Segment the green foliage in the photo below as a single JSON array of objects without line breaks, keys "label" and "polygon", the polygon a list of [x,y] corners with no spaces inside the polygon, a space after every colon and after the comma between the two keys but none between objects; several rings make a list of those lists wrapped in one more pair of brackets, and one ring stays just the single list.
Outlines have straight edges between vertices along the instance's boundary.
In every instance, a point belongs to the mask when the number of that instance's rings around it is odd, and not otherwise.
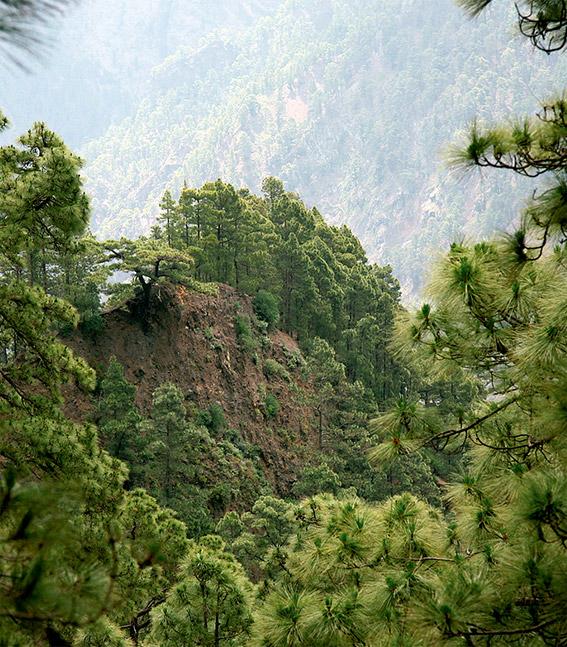
[{"label": "green foliage", "polygon": [[25,262],[21,255],[27,254],[25,269],[31,284],[38,282],[39,269],[35,261],[41,250],[64,250],[71,237],[79,235],[85,230],[89,215],[89,202],[83,190],[79,171],[83,162],[68,150],[61,139],[42,123],[36,123],[27,133],[19,138],[16,148],[8,146],[1,149],[0,163],[2,167],[0,208],[3,214],[2,245],[7,258],[16,268]]},{"label": "green foliage", "polygon": [[[0,622],[0,635],[3,641],[9,638],[22,644],[25,639],[41,641],[49,621],[61,621],[79,625],[94,620],[106,610],[106,599],[112,583],[104,563],[99,560],[92,563],[89,569],[81,572],[80,560],[83,554],[85,535],[77,531],[80,526],[74,522],[73,516],[80,514],[82,501],[74,492],[66,492],[60,483],[27,484],[16,482],[15,472],[6,468],[1,484],[2,512],[0,517],[2,542],[0,557],[3,567],[10,575],[2,584],[0,594],[3,613]],[[66,592],[67,577],[76,577],[78,581],[75,599],[70,599]],[[111,549],[112,539],[108,538],[106,548]]]},{"label": "green foliage", "polygon": [[[11,328],[5,328],[5,411],[10,421],[2,438],[2,456],[23,475],[23,487],[39,477],[40,485],[26,505],[9,495],[6,521],[0,518],[8,565],[22,534],[28,551],[15,564],[29,600],[18,631],[39,643],[57,622],[64,634],[85,644],[126,644],[125,632],[141,642],[200,641],[204,644],[247,644],[251,623],[252,588],[226,550],[212,539],[190,547],[202,552],[180,573],[178,565],[187,548],[186,536],[203,537],[229,508],[251,506],[251,512],[224,517],[217,527],[252,580],[261,581],[264,596],[286,572],[291,540],[305,523],[304,512],[273,496],[258,496],[271,490],[255,465],[259,453],[234,430],[227,429],[221,405],[216,403],[189,421],[181,391],[174,384],[162,384],[154,393],[150,418],[144,420],[135,404],[135,388],[127,381],[122,367],[112,358],[100,383],[96,414],[102,441],[114,458],[100,449],[95,428],[70,424],[58,410],[60,385],[68,376],[93,386],[93,373],[53,337],[53,331],[80,319],[66,300],[47,295],[34,276],[50,290],[81,305],[84,326],[100,317],[100,290],[111,271],[131,272],[134,285],[114,286],[114,296],[133,294],[132,312],[145,318],[171,283],[192,286],[201,279],[222,278],[250,286],[257,292],[256,312],[275,323],[277,292],[290,330],[307,344],[313,330],[329,338],[314,337],[305,371],[315,388],[313,404],[322,410],[320,447],[339,448],[335,438],[360,435],[375,393],[385,397],[397,379],[395,365],[384,366],[386,334],[380,337],[377,319],[390,326],[398,292],[389,270],[368,265],[348,230],[327,227],[316,210],[311,210],[273,181],[265,201],[217,182],[196,196],[185,191],[181,203],[163,202],[169,246],[158,228],[154,238],[97,243],[77,227],[61,235],[51,248],[33,248],[33,237],[21,238],[21,250],[7,244],[5,293],[4,310]],[[317,468],[306,468],[294,490],[299,496],[351,485],[344,475],[363,445],[352,443],[347,453]],[[249,317],[240,311],[235,318],[235,334],[242,349],[252,353],[258,346]],[[265,376],[292,384],[289,370],[272,357],[263,366]],[[205,227],[208,217],[227,237],[205,239],[196,247],[194,226]],[[58,492],[59,484],[68,496],[69,517],[42,493]],[[70,604],[60,588],[69,578],[79,580],[78,601]],[[263,401],[267,418],[278,417],[281,402],[270,392]],[[263,217],[263,239],[238,237]],[[4,593],[8,607],[23,596],[19,589],[6,587]],[[363,355],[371,345],[379,346],[370,364],[362,364]],[[199,221],[179,230],[180,212]],[[286,354],[292,370],[301,365],[298,352]],[[258,275],[246,267],[261,258],[265,270]],[[371,375],[382,361],[380,392]],[[85,555],[97,555],[87,574],[83,574]],[[215,630],[208,616],[213,606],[220,623]],[[379,303],[369,308],[364,299],[380,295]],[[419,481],[414,476],[398,486],[407,489]],[[1,631],[11,633],[15,611]],[[191,236],[192,251],[185,245],[184,234]],[[259,277],[273,292],[258,286]],[[364,374],[368,387],[355,379]],[[71,204],[70,215],[82,213]],[[387,370],[394,375],[387,386]],[[53,216],[40,210],[39,217]]]},{"label": "green foliage", "polygon": [[[469,573],[481,583],[483,591],[498,591],[497,598],[484,594],[482,605],[476,597],[476,609],[457,606],[457,589],[433,587],[422,622],[434,626],[440,610],[431,598],[444,599],[453,616],[437,626],[443,640],[472,634],[470,617],[483,635],[517,630],[519,634],[540,633],[540,627],[518,602],[528,581],[534,582],[531,595],[535,595],[532,612],[551,614],[544,634],[561,635],[564,630],[561,619],[551,610],[564,595],[563,588],[552,579],[545,585],[535,584],[549,560],[557,570],[566,558],[555,537],[563,518],[560,490],[565,479],[563,453],[558,425],[563,408],[554,385],[563,381],[562,300],[562,249],[527,262],[510,250],[509,239],[469,247],[455,246],[440,264],[432,286],[433,301],[412,316],[401,316],[397,343],[400,351],[419,356],[434,378],[464,367],[490,385],[487,402],[480,400],[459,420],[445,420],[442,427],[435,410],[413,403],[402,403],[375,423],[385,438],[371,456],[381,464],[421,446],[469,448],[467,465],[447,491],[461,541],[468,542],[471,552],[493,556],[494,563],[486,574],[480,564]],[[537,575],[534,581],[530,559],[535,559]],[[467,595],[474,595],[468,584]]]},{"label": "green foliage", "polygon": [[387,465],[389,461],[401,456],[409,454],[416,449],[415,439],[426,434],[433,434],[439,430],[439,422],[436,410],[424,407],[421,403],[401,398],[392,409],[373,421],[371,428],[375,431],[380,439],[386,437],[388,442],[383,442],[370,453],[371,460],[382,465]]},{"label": "green foliage", "polygon": [[[47,401],[41,394],[41,389],[48,390],[50,399],[55,397],[60,383],[68,379],[77,379],[85,385],[92,385],[92,375],[85,363],[74,357],[68,348],[53,338],[51,331],[54,326],[76,325],[78,315],[69,304],[46,293],[38,286],[46,280],[47,264],[42,262],[46,255],[66,252],[75,237],[81,235],[86,227],[89,211],[79,174],[82,162],[70,152],[59,138],[42,124],[35,124],[31,130],[19,139],[17,146],[0,147],[0,211],[2,218],[0,237],[0,266],[2,273],[0,288],[2,319],[0,337],[3,359],[2,379],[0,385],[3,406],[25,408],[29,411]],[[34,371],[28,367],[42,357]]]},{"label": "green foliage", "polygon": [[[226,426],[220,405],[211,405],[205,423],[219,439],[213,440],[207,430],[187,420],[183,394],[173,384],[164,384],[155,391],[150,419],[143,419],[135,404],[135,388],[126,379],[123,368],[112,357],[99,385],[95,416],[101,431],[101,444],[94,426],[70,423],[60,410],[62,385],[71,379],[84,389],[94,388],[94,372],[54,335],[58,329],[72,335],[71,327],[80,321],[93,332],[100,331],[100,289],[112,270],[131,271],[139,285],[138,299],[145,307],[166,281],[193,284],[186,255],[151,240],[123,241],[101,246],[88,236],[81,239],[89,210],[78,176],[79,163],[56,136],[39,126],[22,141],[22,148],[0,149],[3,230],[0,237],[1,385],[0,463],[3,469],[0,494],[0,565],[3,577],[0,586],[0,642],[8,644],[126,645],[147,639],[152,608],[163,607],[154,617],[163,619],[165,633],[169,614],[177,613],[173,601],[178,592],[198,591],[205,611],[216,600],[215,612],[223,626],[190,623],[183,630],[212,644],[240,644],[249,631],[252,590],[235,561],[212,539],[206,545],[214,554],[199,557],[180,573],[179,563],[189,548],[186,535],[203,535],[213,527],[213,515],[224,513],[229,505],[252,503],[266,484],[243,451],[256,455],[235,431],[222,438]],[[187,522],[187,527],[145,491],[131,488],[140,484]],[[208,581],[214,594],[201,596]],[[69,299],[81,307],[80,315],[70,306]],[[38,235],[46,227],[50,236]],[[103,442],[113,456],[100,447]]]},{"label": "green foliage", "polygon": [[[101,262],[102,256],[99,244],[89,233],[88,234],[80,238],[70,240],[64,251],[49,255],[45,251],[42,255],[42,287],[48,292],[69,302],[77,309],[79,316],[79,326],[82,333],[94,338],[101,334],[105,323],[101,314],[101,293],[108,278],[109,272]],[[60,329],[62,334],[70,334],[73,326],[65,326]]]},{"label": "green foliage", "polygon": [[306,467],[302,472],[298,480],[293,487],[293,494],[299,498],[310,497],[317,494],[324,493],[330,493],[336,495],[341,486],[341,482],[338,476],[327,464],[323,464],[311,467]]},{"label": "green foliage", "polygon": [[298,526],[292,505],[281,499],[269,495],[258,498],[251,511],[240,515],[234,512],[227,513],[217,524],[216,532],[229,542],[232,551],[254,581],[264,580],[263,589],[269,586],[269,582],[281,574],[287,559],[287,548],[289,540],[296,531]]},{"label": "green foliage", "polygon": [[348,382],[344,364],[337,360],[337,354],[328,342],[315,337],[311,342],[306,365],[306,372],[313,382],[314,389],[308,400],[310,404],[315,410],[320,449],[328,449],[337,452],[337,443],[333,442],[335,434],[342,439],[346,438],[346,429],[350,428],[356,436],[360,437],[368,411],[373,410],[373,399],[360,382]]},{"label": "green foliage", "polygon": [[166,191],[160,203],[160,207],[162,212],[158,220],[158,222],[162,223],[165,234],[165,239],[169,247],[171,247],[174,239],[174,233],[175,219],[177,206],[169,191]]},{"label": "green foliage", "polygon": [[276,360],[271,358],[267,358],[264,362],[264,366],[263,367],[264,373],[268,379],[273,378],[277,378],[288,382],[292,381],[290,375],[286,368]]},{"label": "green foliage", "polygon": [[428,575],[418,575],[416,570],[431,557],[444,555],[447,543],[440,515],[410,495],[397,497],[379,506],[369,506],[356,499],[341,501],[327,495],[305,502],[298,514],[302,527],[286,563],[286,576],[279,581],[261,605],[257,616],[253,645],[358,645],[403,644],[406,638],[417,640],[421,630],[418,622],[403,609],[408,596],[426,585],[425,578],[434,578],[435,562],[429,564]]},{"label": "green foliage", "polygon": [[105,374],[100,383],[97,410],[97,422],[102,440],[110,454],[132,466],[129,481],[133,485],[142,483],[143,478],[136,468],[143,463],[144,440],[141,436],[139,427],[141,420],[141,416],[135,404],[135,387],[126,380],[122,366],[115,357],[111,357]]},{"label": "green foliage", "polygon": [[219,435],[226,427],[226,422],[223,409],[218,403],[213,403],[205,410],[199,412],[196,419],[197,423],[206,427],[209,431],[215,435]]},{"label": "green foliage", "polygon": [[148,324],[148,315],[155,287],[163,283],[184,284],[190,284],[192,279],[190,271],[193,261],[192,255],[167,246],[160,240],[141,238],[134,241],[123,238],[117,241],[106,241],[102,244],[108,269],[112,272],[126,272],[132,276],[132,286],[125,291],[126,284],[119,284],[114,290],[114,294],[118,297],[118,301],[137,296],[137,311],[144,324]]},{"label": "green foliage", "polygon": [[253,353],[257,347],[257,341],[252,330],[250,320],[248,316],[239,314],[235,318],[235,331],[238,343],[246,353]]},{"label": "green foliage", "polygon": [[198,645],[216,647],[246,645],[252,622],[251,610],[253,589],[247,580],[241,567],[231,554],[226,551],[224,544],[218,537],[210,536],[192,543],[182,567],[181,582],[172,590],[167,599],[152,615],[152,630],[147,645],[173,646]]},{"label": "green foliage", "polygon": [[[120,613],[114,616],[122,627],[127,628],[131,637],[139,636],[147,625],[149,613],[154,605],[163,602],[163,592],[178,581],[180,564],[188,549],[187,530],[183,523],[177,519],[172,512],[164,509],[146,492],[140,489],[129,492],[119,512],[120,528],[129,560],[124,559],[120,570],[126,575],[119,578]],[[89,629],[84,641],[93,640],[93,630]],[[95,624],[94,635],[96,639],[98,632]]]},{"label": "green foliage", "polygon": [[283,351],[286,358],[286,362],[288,369],[293,370],[300,369],[305,367],[305,360],[301,351],[297,349],[290,350],[286,347],[283,347]]},{"label": "green foliage", "polygon": [[526,119],[519,123],[515,121],[504,127],[482,128],[474,121],[468,134],[466,147],[453,146],[449,153],[449,161],[457,167],[462,166],[466,168],[471,166],[501,168],[514,170],[524,176],[535,177],[544,172],[562,170],[565,165],[565,156],[560,144],[564,125],[564,116],[567,106],[565,97],[561,96],[544,102],[540,118]]},{"label": "green foliage", "polygon": [[277,298],[271,293],[266,290],[259,290],[253,301],[254,312],[258,318],[268,324],[268,330],[272,329],[277,325],[279,318],[279,306]]},{"label": "green foliage", "polygon": [[197,437],[196,430],[190,426],[187,420],[183,394],[178,387],[170,383],[166,383],[157,388],[153,395],[151,419],[145,422],[143,432],[149,442],[151,472],[148,476],[151,484],[150,490],[161,503],[178,510],[184,519],[190,513],[191,505],[184,491],[184,478],[187,474],[187,463],[190,470],[194,469],[192,460],[197,452],[193,442]]},{"label": "green foliage", "polygon": [[267,416],[271,418],[275,418],[278,414],[280,409],[280,404],[276,396],[270,393],[268,393],[265,398],[264,403],[264,409]]}]

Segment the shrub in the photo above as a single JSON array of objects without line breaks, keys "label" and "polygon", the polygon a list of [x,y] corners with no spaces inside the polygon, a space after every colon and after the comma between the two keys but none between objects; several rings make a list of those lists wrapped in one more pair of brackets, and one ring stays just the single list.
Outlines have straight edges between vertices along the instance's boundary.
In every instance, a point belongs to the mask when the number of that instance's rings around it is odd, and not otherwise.
[{"label": "shrub", "polygon": [[221,342],[216,336],[213,329],[210,325],[203,330],[203,334],[205,338],[209,343],[210,350],[219,351],[223,349],[223,346]]},{"label": "shrub", "polygon": [[254,312],[259,319],[267,324],[269,330],[273,329],[276,325],[279,319],[279,301],[277,297],[268,291],[261,289],[256,295],[253,301]]},{"label": "shrub", "polygon": [[289,369],[293,370],[305,367],[305,361],[300,351],[298,350],[290,350],[285,347],[283,349],[286,358],[286,362]]},{"label": "shrub", "polygon": [[292,488],[294,495],[299,498],[312,496],[324,492],[336,495],[341,485],[339,477],[326,463],[312,467],[307,467],[303,470],[299,479]]},{"label": "shrub", "polygon": [[223,430],[226,424],[223,409],[219,404],[214,403],[205,410],[201,410],[197,415],[196,422],[201,425],[206,427],[212,434],[217,434]]},{"label": "shrub", "polygon": [[280,409],[280,404],[276,396],[272,394],[268,394],[265,399],[264,404],[264,408],[265,412],[268,417],[276,417]]},{"label": "shrub", "polygon": [[252,353],[257,348],[257,343],[252,331],[249,319],[246,315],[237,315],[235,319],[235,330],[238,344],[247,352]]},{"label": "shrub", "polygon": [[285,367],[275,360],[269,358],[264,361],[264,372],[267,378],[273,377],[277,377],[286,381],[290,382],[290,377],[289,373]]}]

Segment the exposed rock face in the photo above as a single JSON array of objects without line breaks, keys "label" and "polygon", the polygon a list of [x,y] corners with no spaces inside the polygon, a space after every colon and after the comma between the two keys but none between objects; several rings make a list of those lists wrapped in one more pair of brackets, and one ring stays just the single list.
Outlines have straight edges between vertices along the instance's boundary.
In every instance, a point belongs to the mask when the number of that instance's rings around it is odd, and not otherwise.
[{"label": "exposed rock face", "polygon": [[[216,402],[222,407],[229,428],[236,429],[246,441],[258,446],[266,475],[280,493],[287,492],[305,458],[315,446],[317,441],[312,422],[314,414],[308,405],[310,386],[301,373],[301,356],[296,341],[279,330],[265,338],[256,330],[257,346],[253,351],[243,349],[237,338],[235,322],[237,316],[254,319],[250,298],[222,284],[216,296],[189,291],[183,288],[162,287],[154,292],[147,329],[143,330],[141,323],[127,308],[115,309],[105,314],[105,331],[95,340],[77,334],[69,344],[101,373],[112,355],[124,366],[128,379],[136,385],[138,403],[144,414],[150,410],[152,392],[161,384],[172,381],[184,392],[188,409],[205,408]],[[70,414],[84,419],[90,415],[92,400],[73,391],[67,398],[67,407]],[[277,415],[271,417],[266,414],[264,405],[267,394],[275,395],[280,405]],[[265,360],[274,361],[286,369],[290,378],[266,373]]]}]

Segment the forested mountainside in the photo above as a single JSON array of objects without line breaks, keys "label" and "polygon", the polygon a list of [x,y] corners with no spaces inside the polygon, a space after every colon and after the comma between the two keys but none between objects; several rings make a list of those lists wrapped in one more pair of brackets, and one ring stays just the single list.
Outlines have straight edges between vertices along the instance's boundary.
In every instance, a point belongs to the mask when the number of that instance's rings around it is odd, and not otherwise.
[{"label": "forested mountainside", "polygon": [[[560,86],[533,111],[494,126],[474,121],[450,150],[449,167],[460,173],[479,169],[519,177],[529,190],[523,197],[512,182],[498,200],[526,203],[500,232],[476,242],[455,240],[433,265],[425,304],[408,311],[392,266],[374,263],[348,225],[331,224],[290,185],[271,175],[252,188],[222,179],[185,182],[185,161],[170,157],[172,187],[156,194],[145,234],[108,238],[91,235],[91,204],[82,173],[83,161],[42,121],[17,137],[0,111],[0,133],[12,143],[0,146],[0,646],[17,647],[558,647],[567,644],[567,101]],[[388,43],[388,58],[371,63],[393,70],[406,67],[420,49],[395,49],[363,4],[283,2],[280,19],[303,64],[294,76],[347,42]],[[178,52],[158,67],[156,78],[169,78],[159,121],[167,124],[170,82],[179,87],[211,58],[207,80],[223,70],[236,79],[246,50],[261,80],[266,61],[280,61],[272,77],[291,78],[280,54],[287,51],[271,16],[259,17],[267,3],[234,3],[251,11],[235,24],[266,30],[267,45],[252,58],[249,40],[210,34],[188,58]],[[0,0],[0,55],[13,65],[41,47],[45,30],[74,0]],[[518,0],[513,20],[532,49],[521,67],[509,58],[509,75],[531,79],[534,53],[554,54],[567,49],[567,0]],[[239,93],[227,75],[228,93],[216,93],[215,119],[203,103],[201,144],[227,132],[223,111]],[[348,98],[369,64],[338,55],[335,97]],[[283,112],[269,112],[281,124],[308,124],[312,109],[288,83]],[[396,36],[434,31],[432,13],[409,14],[420,2],[383,3],[408,15]],[[459,0],[461,7],[488,31],[497,28],[491,0]],[[243,100],[242,125],[258,124],[258,136],[278,137],[261,129],[272,99],[268,91],[253,114]],[[464,191],[484,219],[487,205],[497,205],[493,185],[479,184]],[[412,134],[392,119],[397,136],[386,151],[394,160]],[[337,139],[362,132],[358,119],[340,124],[334,112]],[[452,130],[453,113],[434,113],[435,128]],[[214,152],[222,162],[234,147],[221,137]],[[320,140],[335,156],[332,133],[320,129]],[[144,7],[157,22],[165,3]],[[125,138],[124,169],[135,166]],[[141,134],[137,155],[142,159],[149,142]],[[136,206],[124,228],[146,213]],[[488,68],[476,60],[477,77]],[[402,241],[396,253],[410,255]],[[168,34],[167,19],[157,31]]]},{"label": "forested mountainside", "polygon": [[157,214],[156,206],[166,186],[178,192],[185,180],[192,186],[218,177],[257,190],[264,175],[279,176],[308,202],[317,206],[331,222],[349,224],[372,258],[392,263],[408,296],[417,294],[429,259],[455,239],[481,236],[504,227],[521,204],[518,180],[474,174],[467,183],[445,171],[442,152],[473,117],[492,120],[509,117],[516,111],[530,113],[537,109],[539,99],[551,91],[566,74],[565,59],[530,54],[511,27],[513,10],[504,3],[490,8],[482,19],[473,23],[449,0],[371,0],[289,0],[244,32],[212,32],[195,47],[180,48],[153,69],[143,98],[128,117],[110,128],[104,136],[82,149],[89,162],[86,171],[94,208],[93,228],[103,236],[148,231]]},{"label": "forested mountainside", "polygon": [[[176,597],[194,549],[197,569],[206,545],[211,552],[202,575],[206,599],[211,576],[227,589],[217,601],[218,646],[250,637],[249,596],[258,582],[268,583],[286,565],[282,550],[296,524],[293,501],[325,491],[378,501],[409,488],[434,505],[440,504],[440,484],[454,462],[431,449],[402,461],[395,458],[387,471],[373,469],[366,454],[376,439],[368,420],[401,393],[420,394],[431,406],[451,413],[470,403],[478,390],[469,379],[425,381],[411,364],[398,362],[389,349],[400,293],[390,268],[369,263],[359,242],[346,226],[332,227],[275,178],[265,180],[261,196],[217,180],[197,189],[186,187],[175,199],[167,192],[161,201],[159,222],[148,237],[98,241],[87,232],[90,211],[80,174],[81,162],[54,132],[39,122],[11,146],[0,147],[0,195],[2,270],[0,301],[2,336],[0,411],[2,468],[0,522],[3,541],[0,558],[7,575],[1,586],[0,641],[18,645],[94,645],[171,644],[167,599]],[[195,636],[191,620],[180,644],[192,644]],[[167,627],[149,618],[155,606]],[[221,538],[234,543],[234,555],[228,552]],[[234,618],[220,622],[221,607]],[[204,644],[210,644],[206,619]]]},{"label": "forested mountainside", "polygon": [[22,132],[39,119],[45,121],[55,130],[63,135],[70,146],[76,148],[105,132],[111,123],[135,113],[141,97],[151,88],[152,69],[181,48],[197,49],[201,39],[220,28],[234,35],[254,24],[258,19],[275,11],[282,0],[190,0],[83,0],[70,6],[64,17],[60,16],[49,25],[47,41],[34,60],[25,59],[26,72],[11,64],[0,70],[0,84],[3,109],[11,118],[16,129]]},{"label": "forested mountainside", "polygon": [[478,23],[470,21],[451,1],[343,0],[226,0],[222,2],[113,2],[88,0],[80,4],[58,23],[62,30],[45,60],[49,75],[36,68],[31,76],[0,71],[5,109],[21,132],[40,116],[74,147],[81,145],[94,209],[93,228],[103,236],[147,233],[157,214],[157,202],[166,187],[178,191],[185,180],[193,186],[218,177],[256,191],[267,174],[280,177],[309,203],[317,206],[331,222],[349,224],[373,259],[394,265],[407,298],[417,297],[429,258],[456,238],[480,236],[503,228],[520,205],[518,181],[474,174],[467,182],[444,171],[443,151],[472,117],[499,119],[519,111],[534,112],[538,100],[554,88],[565,73],[565,59],[526,55],[528,45],[509,27],[514,10],[505,4],[492,6]]}]

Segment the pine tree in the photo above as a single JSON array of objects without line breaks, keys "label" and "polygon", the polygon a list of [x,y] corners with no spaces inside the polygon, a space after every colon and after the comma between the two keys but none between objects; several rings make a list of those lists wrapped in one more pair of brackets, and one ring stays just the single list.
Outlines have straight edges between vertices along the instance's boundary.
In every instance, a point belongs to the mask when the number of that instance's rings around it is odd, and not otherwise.
[{"label": "pine tree", "polygon": [[[99,243],[90,233],[71,241],[68,249],[61,253],[52,254],[49,260],[51,282],[47,289],[48,292],[67,301],[76,308],[79,314],[79,326],[83,333],[95,337],[101,334],[104,327],[104,321],[102,315],[102,293],[106,290],[109,273],[103,262],[103,255]],[[62,333],[69,332],[65,328]]]},{"label": "pine tree", "polygon": [[168,189],[164,194],[159,204],[161,211],[160,215],[158,218],[158,222],[163,223],[167,245],[171,247],[174,246],[176,217],[177,206],[171,195],[170,191]]},{"label": "pine tree", "polygon": [[130,465],[130,475],[129,480],[131,485],[143,485],[143,478],[144,440],[141,436],[139,427],[141,420],[141,416],[135,405],[136,388],[125,377],[123,367],[115,358],[111,356],[105,375],[100,384],[100,392],[97,410],[97,422],[101,438],[110,454]]},{"label": "pine tree", "polygon": [[83,233],[87,225],[89,214],[89,204],[78,173],[83,163],[67,149],[62,140],[42,123],[36,123],[26,134],[19,138],[17,147],[2,147],[0,165],[2,172],[0,179],[0,210],[3,215],[3,227],[0,233],[1,242],[6,250],[5,260],[16,274],[26,278],[30,285],[45,285],[44,256],[51,251],[63,252],[68,246],[70,239]]},{"label": "pine tree", "polygon": [[237,647],[246,645],[252,623],[251,607],[253,590],[240,565],[226,549],[221,539],[215,536],[209,536],[192,543],[182,568],[181,581],[171,592],[165,604],[153,613],[153,628],[147,645],[182,647],[190,645],[206,647]]},{"label": "pine tree", "polygon": [[262,602],[256,618],[252,644],[267,647],[296,646],[306,644],[315,647],[327,645],[354,646],[406,645],[423,643],[423,635],[408,626],[410,617],[404,607],[410,595],[421,588],[420,577],[413,577],[413,569],[420,564],[429,564],[429,571],[435,568],[433,555],[440,556],[445,543],[442,516],[407,493],[377,506],[370,506],[356,499],[338,500],[329,495],[316,497],[304,502],[297,512],[300,528],[285,565],[285,574]]},{"label": "pine tree", "polygon": [[184,549],[185,529],[139,491],[127,493],[123,487],[127,472],[123,464],[101,449],[96,429],[91,425],[79,425],[67,419],[61,409],[63,385],[70,380],[86,390],[94,388],[94,372],[56,337],[56,330],[78,323],[78,314],[67,301],[47,294],[33,277],[34,268],[29,262],[29,253],[49,248],[57,265],[57,253],[65,253],[85,227],[88,210],[78,171],[80,164],[65,148],[60,139],[42,127],[35,127],[21,142],[21,147],[0,148],[0,168],[2,228],[0,236],[0,338],[3,350],[0,365],[0,643],[13,645],[92,644],[126,645],[127,638],[120,626],[129,626],[173,579]]},{"label": "pine tree", "polygon": [[262,184],[262,192],[268,204],[269,213],[273,214],[276,203],[285,193],[283,182],[277,178],[271,176],[263,179]]},{"label": "pine tree", "polygon": [[244,567],[253,581],[263,580],[263,590],[269,588],[272,581],[282,574],[287,560],[289,541],[297,529],[294,505],[270,495],[260,496],[254,504],[251,511],[240,515],[234,511],[226,513],[216,526],[216,533],[225,539],[233,553]]},{"label": "pine tree", "polygon": [[165,505],[171,507],[181,491],[183,465],[186,455],[186,445],[189,439],[188,426],[182,393],[175,385],[168,383],[157,388],[153,395],[151,419],[151,428],[146,433],[150,434],[155,446],[152,464],[152,478],[157,496]]},{"label": "pine tree", "polygon": [[[0,642],[36,644],[63,639],[64,628],[90,624],[109,611],[117,564],[116,539],[108,525],[122,498],[123,467],[99,449],[95,429],[73,424],[60,411],[62,384],[73,379],[87,389],[94,387],[94,372],[53,335],[58,326],[77,323],[77,314],[68,303],[48,295],[35,283],[29,261],[30,253],[49,245],[53,250],[66,248],[69,238],[83,231],[88,211],[78,171],[80,164],[66,149],[60,139],[40,125],[20,139],[21,147],[0,148],[1,208],[3,224],[0,240],[0,335],[3,351],[0,367],[1,418],[0,429],[1,496],[0,517],[0,569],[4,577],[0,586]],[[88,564],[84,557],[92,551]]]},{"label": "pine tree", "polygon": [[226,283],[233,283],[238,287],[239,277],[239,262],[241,239],[241,228],[243,213],[243,206],[233,186],[225,183],[219,179],[215,183],[206,183],[202,189],[210,194],[210,206],[207,230],[208,234],[206,248],[209,271],[208,276],[213,280]]},{"label": "pine tree", "polygon": [[209,221],[213,192],[204,188],[200,189],[191,189],[185,186],[182,191],[179,199],[178,212],[180,236],[186,248],[192,244],[199,245],[203,238],[208,234],[209,228]]},{"label": "pine tree", "polygon": [[277,265],[282,278],[282,290],[281,294],[282,312],[282,323],[285,330],[296,333],[300,339],[308,334],[309,330],[310,317],[318,301],[318,292],[312,276],[312,267],[308,256],[303,249],[296,235],[292,233],[282,244],[278,252]]},{"label": "pine tree", "polygon": [[208,480],[203,462],[206,457],[203,445],[210,438],[188,420],[182,391],[172,383],[166,383],[157,388],[153,395],[151,418],[143,423],[142,432],[148,445],[148,460],[145,472],[149,490],[161,504],[176,511],[180,518],[185,522],[188,535],[193,537],[205,534],[211,527],[211,514],[209,510],[211,491],[204,487]]},{"label": "pine tree", "polygon": [[34,256],[40,249],[64,250],[73,236],[81,234],[88,220],[88,201],[83,191],[79,171],[81,164],[66,148],[61,140],[39,123],[19,141],[19,147],[8,146],[0,148],[0,212],[3,216],[0,234],[0,295],[2,314],[0,333],[3,362],[0,390],[2,401],[1,407],[13,407],[28,411],[49,402],[37,388],[40,383],[53,397],[57,397],[59,384],[69,378],[74,378],[86,384],[92,383],[92,373],[85,363],[72,356],[70,350],[52,337],[52,327],[56,321],[76,324],[76,314],[69,304],[48,295],[36,285]]},{"label": "pine tree", "polygon": [[181,284],[192,284],[191,270],[194,258],[185,251],[175,249],[166,245],[162,241],[141,237],[134,241],[123,238],[117,241],[107,241],[101,243],[106,259],[106,264],[109,271],[119,271],[126,272],[132,275],[132,284],[121,284],[114,286],[114,293],[116,300],[121,301],[134,298],[130,303],[140,317],[144,326],[149,326],[148,318],[154,293],[156,287],[164,283]]}]

